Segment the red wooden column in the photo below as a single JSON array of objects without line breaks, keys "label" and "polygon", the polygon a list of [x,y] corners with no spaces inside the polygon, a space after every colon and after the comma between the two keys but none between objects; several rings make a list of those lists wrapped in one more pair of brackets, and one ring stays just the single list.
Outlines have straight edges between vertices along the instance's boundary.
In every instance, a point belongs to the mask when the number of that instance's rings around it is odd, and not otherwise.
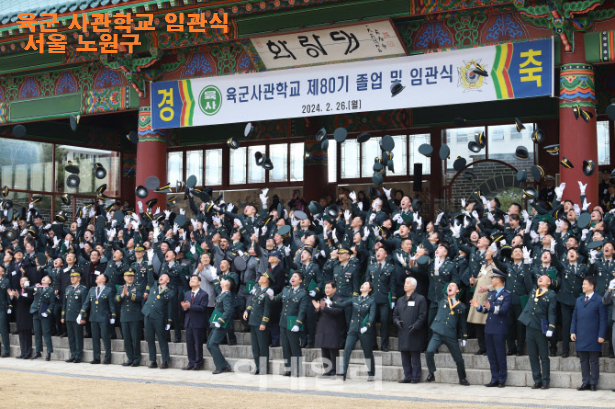
[{"label": "red wooden column", "polygon": [[[164,130],[156,130],[152,129],[151,107],[143,105],[139,107],[138,128],[139,141],[137,145],[136,174],[136,186],[144,185],[147,177],[154,176],[159,178],[162,185],[166,184],[167,174],[167,132]],[[138,207],[137,202],[142,200],[145,210],[145,202],[153,198],[158,198],[158,205],[162,210],[166,209],[166,204],[167,194],[153,193],[151,190],[147,198],[141,199],[135,196],[135,208],[138,212]]]},{"label": "red wooden column", "polygon": [[[562,183],[567,183],[563,198],[579,203],[580,190],[578,184],[578,180],[587,185],[586,195],[588,202],[592,203],[590,208],[598,204],[598,191],[599,179],[597,149],[597,136],[595,102],[595,92],[593,66],[586,63],[584,38],[582,33],[574,33],[574,52],[568,53],[561,47],[560,90],[559,121],[560,149],[560,161],[564,156],[573,163],[574,169],[567,169],[560,164],[559,169]],[[593,160],[596,167],[594,174],[590,177],[585,176],[583,172],[583,160]],[[573,106],[578,106],[582,109],[592,114],[592,118],[587,122],[580,117],[576,119],[573,110]]]}]

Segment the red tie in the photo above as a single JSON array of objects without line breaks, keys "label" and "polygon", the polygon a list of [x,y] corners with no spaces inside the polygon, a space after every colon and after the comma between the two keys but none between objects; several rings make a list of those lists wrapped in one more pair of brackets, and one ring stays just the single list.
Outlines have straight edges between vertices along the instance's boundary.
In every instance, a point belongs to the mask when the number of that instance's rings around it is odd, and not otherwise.
[{"label": "red tie", "polygon": [[192,292],[191,299],[191,305],[194,301],[194,298],[195,294],[196,293]]},{"label": "red tie", "polygon": [[586,295],[585,300],[586,305],[587,303],[589,299],[590,298]]}]

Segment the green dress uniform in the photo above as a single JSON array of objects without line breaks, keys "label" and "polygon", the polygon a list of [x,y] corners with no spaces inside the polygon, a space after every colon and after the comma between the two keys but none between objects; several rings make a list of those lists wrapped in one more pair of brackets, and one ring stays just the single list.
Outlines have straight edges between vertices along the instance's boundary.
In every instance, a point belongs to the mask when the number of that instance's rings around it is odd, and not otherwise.
[{"label": "green dress uniform", "polygon": [[169,289],[172,293],[173,298],[171,319],[174,324],[175,342],[181,342],[181,330],[179,316],[180,301],[183,300],[183,291],[182,278],[185,274],[186,267],[177,261],[169,263],[163,263],[160,274],[168,274],[170,278],[170,281],[168,285]]},{"label": "green dress uniform", "polygon": [[[350,356],[357,341],[360,340],[362,348],[368,369],[368,376],[374,376],[375,372],[375,364],[373,350],[375,339],[375,334],[373,333],[375,326],[376,306],[376,302],[373,297],[360,295],[340,302],[331,302],[331,308],[345,308],[351,310],[351,320],[344,349],[343,360],[343,369],[341,375],[346,376],[350,360]],[[367,327],[367,331],[361,332],[362,327]]]},{"label": "green dress uniform", "polygon": [[115,288],[111,288],[112,285],[105,285],[91,288],[81,310],[81,315],[84,320],[89,311],[89,319],[91,326],[94,361],[100,361],[101,355],[101,349],[100,340],[102,339],[105,349],[105,356],[104,363],[111,363],[111,339],[109,330],[110,320],[115,320],[116,316],[114,298]]},{"label": "green dress uniform", "polygon": [[[427,298],[429,302],[428,319],[428,327],[430,327],[439,311],[440,301],[446,297],[444,290],[452,282],[460,283],[455,262],[446,257],[437,270],[436,267],[436,259],[432,260],[429,264],[422,266],[419,265],[419,269],[425,270],[429,278],[429,285]],[[432,333],[431,327],[430,329],[429,333]]]},{"label": "green dress uniform", "polygon": [[148,285],[148,281],[151,274],[153,280],[153,266],[149,264],[147,260],[144,257],[140,263],[137,259],[130,267],[135,273],[134,285],[141,289],[142,292],[149,294],[150,290],[150,286]]},{"label": "green dress uniform", "polygon": [[563,263],[563,270],[558,273],[557,281],[560,286],[557,296],[557,301],[560,308],[562,320],[561,332],[562,336],[562,356],[569,356],[570,332],[572,318],[577,299],[582,292],[582,283],[588,272],[588,267],[577,262],[573,265],[567,261]]},{"label": "green dress uniform", "polygon": [[[230,291],[223,291],[215,298],[215,309],[212,317],[217,316],[217,317],[210,325],[212,329],[207,343],[207,347],[213,359],[217,371],[223,371],[230,370],[230,365],[224,357],[219,347],[220,342],[225,338],[227,332],[225,326],[233,325],[232,317],[234,312],[233,302],[234,298]],[[219,327],[214,326],[218,323]]]},{"label": "green dress uniform", "polygon": [[[70,355],[69,359],[75,361],[81,361],[83,350],[83,338],[84,340],[83,326],[76,321],[88,296],[88,289],[83,285],[79,284],[76,286],[69,286],[66,288],[62,308],[62,318],[65,319],[70,351]],[[71,271],[71,275],[81,276],[80,272]]]},{"label": "green dress uniform", "polygon": [[[223,280],[227,280],[231,282],[231,287],[230,291],[232,298],[232,311],[230,317],[231,321],[235,313],[236,308],[237,304],[237,300],[236,300],[240,284],[239,278],[238,274],[229,270],[224,275],[220,276],[213,282],[214,290],[216,296],[220,294],[222,290],[219,283]],[[233,325],[228,325],[226,328],[226,334],[228,335],[228,339],[229,345],[237,345],[237,339],[235,334]]]},{"label": "green dress uniform", "polygon": [[[312,346],[313,346],[315,341],[316,327],[316,318],[315,309],[310,299],[319,299],[321,295],[318,283],[318,279],[321,275],[319,266],[311,261],[307,264],[300,263],[297,267],[298,267],[297,271],[302,273],[304,278],[300,287],[307,293],[310,298],[307,305],[305,322],[307,331],[304,332],[303,337],[304,339],[307,335],[307,340],[303,343]],[[309,288],[312,280],[316,283],[316,287],[314,289],[315,294],[313,298],[309,293]]]},{"label": "green dress uniform", "polygon": [[396,279],[395,268],[394,264],[385,262],[381,263],[374,259],[370,259],[368,267],[366,280],[372,283],[374,289],[372,295],[376,303],[376,311],[381,323],[380,329],[381,341],[381,349],[386,352],[389,347],[389,334],[388,336],[389,312],[391,306],[390,302],[395,302],[397,298],[395,294]]},{"label": "green dress uniform", "polygon": [[[141,306],[143,299],[143,285],[139,286],[134,283],[130,285],[126,284],[128,295],[123,294],[123,286],[119,288],[116,297],[116,301],[120,307],[120,319],[124,341],[124,345],[128,361],[122,365],[127,366],[131,365],[136,367],[140,365],[141,355],[140,340],[141,340],[143,321],[144,318],[141,310]],[[128,270],[123,275],[135,275],[134,271]]]},{"label": "green dress uniform", "polygon": [[[270,315],[270,306],[271,300],[266,292],[268,287],[263,288],[259,288],[252,298],[251,302],[247,309],[249,316],[248,323],[251,327],[251,339],[252,351],[257,373],[264,375],[268,373],[270,335],[269,321]],[[266,327],[264,331],[259,330],[261,325]]]},{"label": "green dress uniform", "polygon": [[3,348],[2,355],[10,355],[9,329],[9,325],[8,314],[7,312],[13,308],[10,298],[7,291],[11,286],[10,280],[3,276],[0,280],[0,334]]},{"label": "green dress uniform", "polygon": [[[550,363],[548,347],[548,339],[543,332],[545,325],[547,330],[555,331],[555,326],[557,314],[557,304],[556,295],[552,290],[535,288],[530,293],[528,302],[519,319],[526,327],[526,340],[533,378],[536,385],[543,385],[550,383]],[[541,362],[542,364],[542,373],[541,370]]]},{"label": "green dress uniform", "polygon": [[44,287],[28,287],[28,292],[33,295],[33,301],[29,313],[33,315],[33,325],[34,329],[36,354],[42,353],[43,349],[43,337],[47,350],[47,354],[53,353],[53,348],[51,336],[51,330],[52,312],[55,306],[55,296],[53,287]]},{"label": "green dress uniform", "polygon": [[437,302],[437,313],[431,326],[432,336],[427,348],[426,355],[426,361],[429,373],[434,374],[436,370],[434,355],[440,346],[444,343],[450,352],[457,367],[458,376],[460,380],[466,380],[466,374],[465,365],[458,341],[459,337],[466,342],[467,338],[466,306],[458,300],[451,300],[448,296]]},{"label": "green dress uniform", "polygon": [[[344,266],[338,262],[333,269],[333,278],[337,287],[336,293],[345,300],[359,295],[360,283],[360,273],[359,271],[360,265],[349,260]],[[346,330],[350,327],[352,309],[350,308],[345,309]],[[341,249],[338,251],[349,251],[346,249]],[[348,333],[344,330],[344,334]]]},{"label": "green dress uniform", "polygon": [[149,359],[152,364],[156,364],[156,337],[158,340],[162,357],[164,363],[168,363],[170,359],[167,337],[166,336],[166,326],[172,324],[173,292],[169,287],[162,287],[155,285],[152,289],[142,309],[142,313],[144,317],[145,330],[149,353]]},{"label": "green dress uniform", "polygon": [[[293,326],[303,326],[309,301],[309,295],[302,289],[289,286],[283,289],[281,293],[272,298],[274,302],[282,302],[282,308],[279,325],[280,327],[280,336],[285,364],[286,372],[289,376],[295,367],[295,375],[299,377],[301,365],[301,360],[300,331],[292,332],[292,330]],[[288,328],[290,320],[292,325]]]}]

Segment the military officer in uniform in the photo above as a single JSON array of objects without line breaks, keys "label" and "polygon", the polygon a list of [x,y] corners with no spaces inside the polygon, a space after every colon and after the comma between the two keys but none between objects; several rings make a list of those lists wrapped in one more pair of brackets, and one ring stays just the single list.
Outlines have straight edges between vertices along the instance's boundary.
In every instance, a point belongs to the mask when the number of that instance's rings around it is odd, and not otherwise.
[{"label": "military officer in uniform", "polygon": [[282,303],[282,310],[280,318],[280,322],[281,340],[286,370],[284,376],[291,376],[293,371],[296,376],[300,376],[301,362],[300,330],[305,320],[309,296],[301,287],[304,277],[300,272],[295,272],[292,276],[290,282],[291,286],[285,287],[281,293],[275,296],[270,296],[273,301]]},{"label": "military officer in uniform", "polygon": [[244,314],[244,320],[248,321],[251,328],[251,338],[252,352],[256,367],[255,374],[267,375],[268,371],[270,332],[269,326],[270,312],[270,305],[271,301],[268,292],[271,283],[276,281],[266,272],[259,277],[258,284],[259,286],[252,298],[251,302]]},{"label": "military officer in uniform", "polygon": [[217,284],[221,291],[217,296],[215,302],[215,309],[212,315],[211,324],[212,331],[210,333],[209,338],[207,343],[207,347],[214,361],[216,369],[211,373],[216,374],[227,372],[231,372],[231,367],[224,357],[219,347],[220,343],[225,337],[227,332],[226,327],[233,324],[232,319],[234,312],[233,302],[234,298],[231,292],[231,281],[224,279]]},{"label": "military officer in uniform", "polygon": [[183,286],[182,280],[184,279],[187,269],[184,265],[176,261],[176,255],[174,251],[170,250],[165,254],[165,262],[162,267],[161,274],[167,274],[171,280],[168,285],[173,297],[173,306],[171,319],[174,321],[174,341],[177,343],[181,341],[181,328],[179,320],[179,303],[183,298],[182,290]]},{"label": "military officer in uniform", "polygon": [[[307,331],[303,334],[304,342],[302,342],[302,346],[307,346],[307,348],[313,348],[314,346],[316,329],[316,318],[314,306],[312,305],[311,300],[320,298],[321,294],[321,290],[318,286],[317,280],[320,275],[319,266],[312,259],[314,249],[310,247],[304,247],[302,250],[300,255],[301,263],[292,265],[296,271],[300,272],[304,278],[300,287],[307,292],[310,298],[308,303],[306,313],[306,326]],[[311,285],[313,280],[316,285],[315,287]],[[311,286],[314,289],[310,290]]]},{"label": "military officer in uniform", "polygon": [[148,284],[150,278],[153,283],[153,273],[154,275],[153,266],[144,258],[145,252],[145,248],[140,244],[135,247],[135,262],[129,267],[135,272],[134,279],[134,285],[140,289],[144,294],[144,299],[142,303],[146,300],[145,294],[149,294],[150,288]]},{"label": "military officer in uniform", "polygon": [[376,304],[376,310],[381,324],[380,328],[381,342],[381,351],[385,352],[389,352],[389,337],[388,333],[389,319],[389,313],[390,309],[394,308],[396,299],[395,290],[395,265],[391,262],[387,262],[388,254],[387,250],[383,246],[376,251],[376,260],[371,259],[367,269],[366,277],[366,281],[372,283],[374,288],[372,296]]},{"label": "military officer in uniform", "polygon": [[507,316],[512,304],[512,294],[505,288],[506,274],[493,267],[491,277],[491,286],[495,289],[489,292],[486,301],[482,304],[476,299],[471,300],[470,303],[479,313],[488,314],[485,326],[485,338],[486,350],[490,365],[491,373],[491,381],[484,386],[489,387],[505,387],[507,376],[506,343],[508,324]]},{"label": "military officer in uniform", "polygon": [[72,268],[69,274],[71,285],[64,289],[64,296],[61,315],[61,322],[66,325],[70,351],[70,357],[64,362],[80,363],[82,358],[83,350],[83,341],[84,337],[83,328],[81,321],[77,322],[79,315],[87,298],[88,288],[81,284],[81,280],[82,272],[76,268]]},{"label": "military officer in uniform", "polygon": [[[221,282],[225,280],[229,281],[230,287],[230,295],[233,301],[231,308],[233,309],[231,316],[231,320],[234,315],[236,303],[235,299],[237,295],[239,287],[239,278],[238,274],[230,270],[230,262],[224,258],[219,265],[220,275],[216,277],[213,283],[216,296],[222,293]],[[226,328],[226,333],[228,336],[228,345],[237,345],[237,339],[234,330],[233,325],[228,325]]]},{"label": "military officer in uniform", "polygon": [[43,346],[43,337],[47,348],[46,360],[49,361],[53,350],[51,335],[51,318],[55,305],[55,298],[54,289],[50,287],[51,279],[49,276],[44,276],[41,281],[41,285],[34,288],[28,286],[28,292],[33,295],[33,302],[29,311],[33,316],[33,324],[35,336],[35,344],[36,352],[31,359],[36,359],[42,356]]},{"label": "military officer in uniform", "polygon": [[150,363],[149,368],[157,368],[156,353],[156,337],[159,343],[163,362],[159,368],[166,369],[169,367],[170,357],[166,333],[171,327],[174,304],[173,292],[168,287],[170,279],[168,274],[161,273],[157,285],[150,289],[150,294],[142,309],[144,317],[146,338],[147,339]]},{"label": "military officer in uniform", "polygon": [[[612,241],[606,241],[603,247],[603,258],[595,258],[595,250],[590,251],[590,264],[588,274],[596,277],[596,282],[595,292],[598,294],[604,295],[608,288],[610,281],[615,279],[615,259],[613,256],[615,249],[614,245]],[[609,320],[607,324],[608,325],[607,334],[607,339],[609,342],[609,353],[611,358],[615,357],[613,349],[612,328],[613,323]],[[613,313],[613,306],[609,304],[607,313],[610,317]]]},{"label": "military officer in uniform", "polygon": [[115,300],[119,305],[120,309],[120,319],[124,341],[124,346],[127,357],[127,361],[122,364],[123,367],[131,366],[136,367],[140,365],[141,355],[140,340],[141,340],[143,321],[143,315],[141,309],[144,294],[143,283],[139,285],[135,284],[135,279],[136,273],[131,267],[124,272],[125,285],[118,290]]},{"label": "military officer in uniform", "polygon": [[450,352],[457,366],[457,370],[460,384],[467,387],[469,383],[466,378],[465,365],[459,345],[458,340],[461,336],[461,346],[465,347],[467,341],[466,306],[458,300],[459,288],[457,282],[450,282],[447,287],[447,297],[442,300],[438,303],[438,310],[431,327],[433,334],[427,348],[426,358],[429,374],[425,381],[431,382],[435,381],[435,374],[436,368],[434,359],[434,355],[440,346],[444,343]]},{"label": "military officer in uniform", "polygon": [[92,334],[93,353],[94,357],[90,364],[101,364],[101,349],[100,340],[102,339],[105,349],[105,357],[103,364],[111,364],[111,339],[109,329],[109,325],[115,324],[116,313],[115,312],[114,291],[108,284],[109,277],[105,274],[100,274],[96,276],[96,287],[91,288],[78,318],[79,321],[87,316],[89,311],[89,320],[91,324]]},{"label": "military officer in uniform", "polygon": [[529,296],[528,302],[519,319],[526,327],[526,340],[534,384],[531,389],[548,389],[550,380],[550,363],[548,347],[548,338],[552,337],[555,328],[557,313],[557,305],[556,294],[548,288],[551,284],[551,280],[547,274],[538,277],[538,286],[533,289]]},{"label": "military officer in uniform", "polygon": [[[342,247],[337,250],[339,263],[336,264],[333,268],[333,280],[335,281],[337,289],[336,293],[343,299],[345,300],[359,295],[360,279],[359,264],[350,261],[350,251],[347,247]],[[351,319],[351,309],[345,309],[345,320],[346,324],[342,336],[342,343],[341,347],[345,346],[345,341]]]},{"label": "military officer in uniform", "polygon": [[577,249],[571,248],[567,250],[567,261],[563,263],[563,269],[558,274],[559,291],[557,293],[557,300],[560,308],[562,319],[562,325],[561,329],[562,339],[562,357],[569,357],[570,331],[571,323],[577,299],[582,292],[583,279],[588,275],[588,269],[587,265],[579,263]]},{"label": "military officer in uniform", "polygon": [[373,352],[375,337],[373,330],[375,328],[376,302],[370,295],[373,291],[373,284],[370,282],[366,282],[361,285],[360,291],[361,295],[338,302],[325,300],[326,305],[333,308],[351,308],[351,321],[344,349],[343,360],[343,367],[342,372],[338,375],[343,377],[344,382],[345,381],[352,351],[357,341],[360,340],[362,348],[368,369],[368,381],[374,381],[375,369],[375,364]]},{"label": "military officer in uniform", "polygon": [[5,276],[6,270],[4,266],[0,266],[0,333],[3,349],[1,357],[6,357],[10,356],[9,327],[8,315],[12,312],[12,308],[11,298],[8,291],[11,287],[10,280]]}]

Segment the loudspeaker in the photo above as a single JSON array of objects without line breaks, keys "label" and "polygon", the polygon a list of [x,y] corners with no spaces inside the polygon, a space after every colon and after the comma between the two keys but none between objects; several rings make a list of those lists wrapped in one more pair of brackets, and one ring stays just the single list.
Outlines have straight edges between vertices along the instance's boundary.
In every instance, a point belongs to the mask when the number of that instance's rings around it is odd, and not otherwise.
[{"label": "loudspeaker", "polygon": [[416,192],[422,192],[422,164],[420,163],[416,163],[414,164],[413,185],[413,191]]}]

